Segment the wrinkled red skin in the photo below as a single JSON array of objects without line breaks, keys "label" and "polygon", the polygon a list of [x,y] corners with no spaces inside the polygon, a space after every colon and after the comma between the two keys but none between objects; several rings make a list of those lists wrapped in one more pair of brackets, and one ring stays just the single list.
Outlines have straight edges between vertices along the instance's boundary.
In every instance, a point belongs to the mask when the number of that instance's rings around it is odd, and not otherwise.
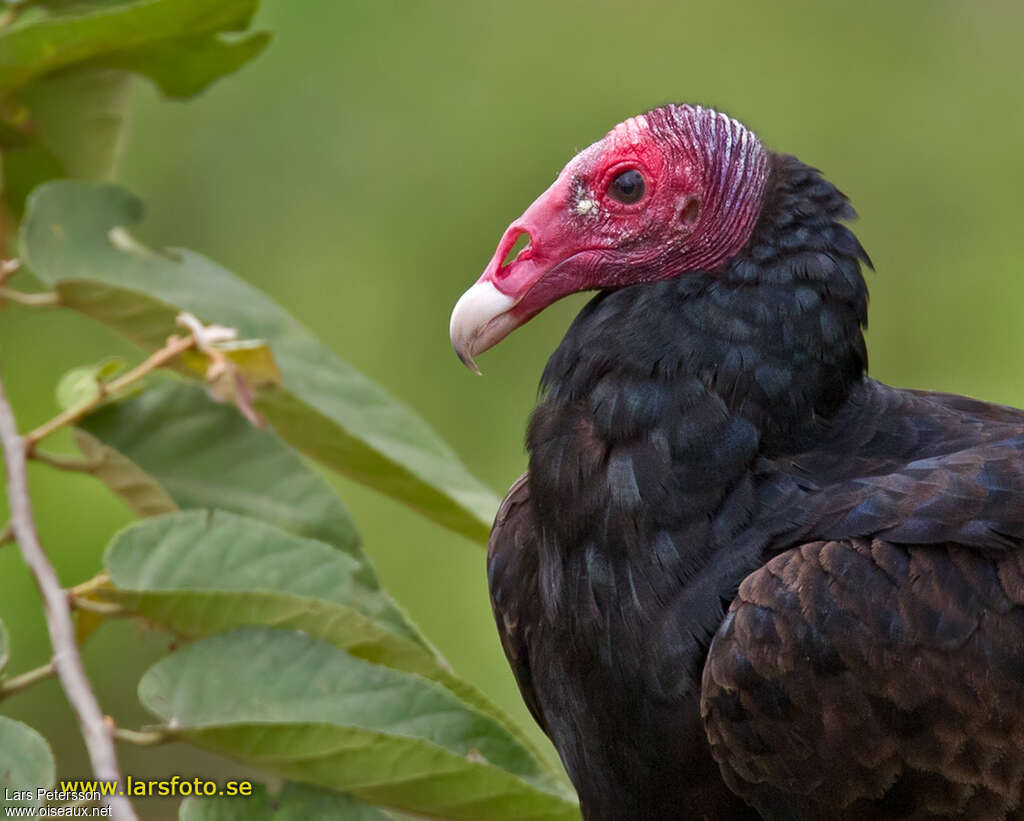
[{"label": "wrinkled red skin", "polygon": [[[564,295],[580,291],[610,288],[662,279],[697,270],[716,271],[748,241],[759,213],[767,174],[767,153],[752,133],[724,115],[697,107],[672,105],[627,120],[570,161],[553,184],[506,231],[479,282],[487,281],[518,302],[510,311],[518,326]],[[636,168],[645,178],[645,193],[636,203],[624,204],[609,196],[608,186],[618,175]],[[521,234],[529,234],[530,242],[515,259],[502,266],[502,262]]]}]

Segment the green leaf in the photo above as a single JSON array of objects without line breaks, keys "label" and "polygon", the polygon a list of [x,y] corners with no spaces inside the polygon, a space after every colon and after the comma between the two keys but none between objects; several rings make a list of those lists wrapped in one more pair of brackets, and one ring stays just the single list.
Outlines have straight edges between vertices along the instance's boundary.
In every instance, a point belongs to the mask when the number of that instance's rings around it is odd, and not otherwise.
[{"label": "green leaf", "polygon": [[235,71],[265,48],[271,36],[265,32],[227,38],[224,33],[246,28],[259,0],[149,0],[145,2],[94,2],[52,3],[19,9],[13,22],[0,29],[0,96],[16,92],[17,102],[7,105],[13,121],[0,124],[3,137],[3,199],[17,217],[21,215],[28,192],[41,182],[58,177],[106,178],[112,175],[118,158],[133,74],[149,76],[167,96],[181,98],[195,95],[220,76]]},{"label": "green leaf", "polygon": [[61,409],[65,410],[81,402],[94,399],[100,393],[100,383],[109,379],[123,369],[125,365],[124,360],[113,356],[95,365],[85,366],[73,369],[67,372],[59,381],[56,388],[56,397],[58,405]]},{"label": "green leaf", "polygon": [[19,92],[19,100],[31,113],[31,122],[35,141],[57,160],[65,175],[86,178],[106,178],[112,175],[120,149],[121,138],[128,114],[132,76],[124,71],[94,68],[63,73],[38,79]]},{"label": "green leaf", "polygon": [[262,523],[222,512],[195,511],[156,518],[132,526],[117,535],[105,554],[105,568],[116,588],[103,588],[94,595],[119,603],[147,619],[191,639],[247,625],[261,625],[301,630],[365,660],[426,677],[443,684],[466,704],[494,719],[537,760],[550,784],[558,783],[558,776],[519,728],[476,688],[454,675],[393,607],[386,595],[359,585],[357,562],[317,540],[299,538]]},{"label": "green leaf", "polygon": [[[265,343],[254,340],[239,340],[212,345],[210,349],[222,356],[227,363],[253,387],[280,384],[282,377],[272,352]],[[183,352],[182,359],[183,364],[198,374],[205,375],[208,382],[210,369],[214,363],[209,353],[193,350]]]},{"label": "green leaf", "polygon": [[368,803],[455,821],[578,821],[579,811],[572,801],[527,780],[536,769],[536,762],[491,719],[470,709],[437,683],[367,663],[300,632],[248,628],[196,642],[160,661],[145,674],[138,688],[141,701],[182,737],[208,749],[289,778],[347,792]]},{"label": "green leaf", "polygon": [[311,821],[391,821],[393,816],[350,797],[331,791],[289,782],[279,795],[270,795],[262,785],[256,785],[251,798],[230,797],[190,798],[181,803],[178,821]]},{"label": "green leaf", "polygon": [[8,632],[2,620],[0,620],[0,671],[1,673],[9,660],[9,654],[10,648]]},{"label": "green leaf", "polygon": [[[86,458],[96,466],[95,474],[143,515],[155,515],[181,508],[218,508],[265,521],[294,535],[319,540],[348,553],[360,563],[353,577],[360,586],[375,592],[379,584],[358,543],[349,515],[331,487],[285,443],[272,433],[251,427],[233,408],[211,402],[201,387],[170,378],[152,379],[144,392],[107,404],[81,421],[75,437]],[[320,600],[263,585],[240,593],[232,582],[219,583],[221,572],[195,568],[200,583],[188,591],[161,589],[167,585],[140,582],[115,563],[112,546],[107,565],[123,589],[108,595],[153,622],[193,638],[243,625],[277,625],[301,629],[361,657],[438,680],[473,707],[494,717],[542,761],[527,735],[475,687],[455,676],[433,652],[427,652],[418,634],[397,608],[379,610],[372,619],[337,599]],[[146,579],[157,578],[156,572],[143,574]],[[151,550],[156,550],[157,540],[150,540]]]},{"label": "green leaf", "polygon": [[[0,94],[19,88],[34,78],[77,64],[127,69],[151,76],[167,95],[190,96],[225,72],[234,70],[261,50],[269,38],[264,34],[235,41],[223,41],[218,34],[246,29],[259,0],[138,0],[131,2],[94,4],[82,3],[25,9],[0,32]],[[182,76],[171,80],[172,64],[181,59]]]},{"label": "green leaf", "polygon": [[3,200],[16,218],[20,218],[23,213],[26,199],[31,191],[42,182],[67,175],[58,158],[37,140],[13,149],[2,148],[2,194]]},{"label": "green leaf", "polygon": [[247,36],[228,39],[218,34],[206,34],[157,42],[142,48],[107,55],[100,59],[104,65],[120,68],[146,76],[156,84],[164,95],[173,98],[188,98],[200,92],[216,79],[237,70],[260,53],[271,42],[270,32],[256,32]]},{"label": "green leaf", "polygon": [[55,777],[55,762],[48,743],[37,731],[18,721],[0,715],[0,817],[8,808],[40,806],[36,798],[38,788],[52,788]]},{"label": "green leaf", "polygon": [[38,78],[20,91],[19,100],[23,131],[8,123],[7,130],[22,139],[21,145],[3,153],[3,200],[17,217],[23,213],[26,199],[32,189],[47,180],[64,176],[106,178],[112,174],[117,159],[130,96],[131,75],[125,72],[107,69],[84,69]]},{"label": "green leaf", "polygon": [[481,542],[486,539],[498,499],[468,472],[448,446],[420,419],[334,355],[273,301],[205,258],[186,250],[165,254],[111,240],[111,231],[138,223],[142,214],[142,203],[120,187],[104,184],[57,181],[43,185],[31,197],[21,236],[24,259],[35,274],[59,293],[62,303],[104,322],[145,348],[157,349],[174,329],[174,318],[183,309],[205,321],[237,328],[243,337],[266,340],[283,374],[283,385],[257,391],[255,406],[285,439],[329,466],[401,500],[436,521]]},{"label": "green leaf", "polygon": [[[81,646],[85,644],[91,637],[103,624],[107,618],[106,614],[102,614],[94,611],[79,608],[76,612],[74,617],[75,637],[76,643]],[[96,596],[87,596],[92,600],[97,600]]]},{"label": "green leaf", "polygon": [[0,138],[3,144],[3,199],[15,216],[21,216],[28,192],[41,182],[58,177],[106,178],[112,176],[120,150],[133,74],[148,76],[169,97],[183,98],[197,94],[222,75],[233,72],[264,49],[271,37],[267,31],[238,36],[249,24],[259,0],[93,0],[89,2],[32,3],[10,12],[14,20],[0,28],[0,96],[7,98],[5,114],[11,120],[0,123]]},{"label": "green leaf", "polygon": [[92,474],[104,483],[127,503],[130,508],[142,517],[154,516],[179,509],[177,503],[158,482],[116,451],[103,445],[77,428],[74,433],[76,443],[92,467]]},{"label": "green leaf", "polygon": [[[344,636],[346,625],[361,627],[356,645],[393,633],[403,638],[402,646],[420,641],[418,634],[395,614],[391,600],[377,588],[364,586],[357,576],[361,568],[360,561],[322,541],[295,536],[269,524],[223,511],[192,510],[151,518],[122,530],[107,549],[104,563],[114,585],[122,591],[145,591],[153,595],[128,596],[145,616],[154,605],[162,617],[154,619],[190,636],[203,635],[241,624],[274,623],[296,619],[302,629],[329,630]],[[403,652],[431,657],[428,649],[418,643]],[[284,594],[256,596],[255,604],[246,601],[245,594]],[[214,596],[189,597],[188,591],[203,591]],[[335,604],[337,613],[318,604]]]},{"label": "green leaf", "polygon": [[[211,401],[201,386],[171,378],[149,380],[147,390],[103,406],[79,422],[75,433],[78,443],[88,459],[99,462],[99,476],[143,514],[163,513],[178,508],[217,508],[264,520],[296,535],[318,539],[354,557],[362,566],[357,575],[360,585],[375,589],[378,581],[359,545],[359,538],[349,513],[328,482],[273,432],[252,427],[233,407]],[[154,485],[167,501],[163,505],[151,503]]]}]

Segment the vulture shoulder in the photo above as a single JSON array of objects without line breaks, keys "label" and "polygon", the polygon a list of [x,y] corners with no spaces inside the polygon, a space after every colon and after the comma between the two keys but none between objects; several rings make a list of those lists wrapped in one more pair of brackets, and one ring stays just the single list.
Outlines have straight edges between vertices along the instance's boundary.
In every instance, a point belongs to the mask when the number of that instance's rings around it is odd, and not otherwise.
[{"label": "vulture shoulder", "polygon": [[770,819],[795,818],[1024,819],[1024,593],[1024,414],[949,395],[899,392],[880,385],[871,401],[881,402],[880,411],[844,435],[861,437],[845,464],[820,451],[794,456],[786,465],[810,480],[802,500],[803,523],[797,539],[744,579],[712,642],[703,670],[701,712],[713,753],[729,786]]},{"label": "vulture shoulder", "polygon": [[745,579],[713,641],[704,667],[701,709],[712,750],[730,787],[771,819],[806,818],[1024,819],[1021,797],[1024,768],[1024,554],[1019,549],[994,558],[957,544],[902,545],[875,538],[811,542],[785,551]]}]

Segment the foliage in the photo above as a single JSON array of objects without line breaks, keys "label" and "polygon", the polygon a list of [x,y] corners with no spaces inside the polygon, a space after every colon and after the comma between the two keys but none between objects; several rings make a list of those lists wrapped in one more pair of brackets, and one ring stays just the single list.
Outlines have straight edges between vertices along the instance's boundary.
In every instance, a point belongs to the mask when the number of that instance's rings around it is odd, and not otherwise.
[{"label": "foliage", "polygon": [[[6,242],[16,222],[19,259],[47,291],[36,295],[8,289],[9,270],[0,275],[0,298],[77,312],[112,328],[149,356],[131,370],[118,358],[75,368],[56,387],[63,414],[27,435],[28,456],[93,475],[129,504],[142,520],[112,537],[99,575],[67,591],[77,610],[77,640],[83,643],[110,618],[130,616],[175,635],[182,644],[142,676],[138,696],[158,722],[143,734],[121,733],[122,739],[184,740],[263,771],[271,785],[288,780],[282,791],[260,785],[251,799],[189,798],[180,807],[183,821],[243,818],[391,818],[381,807],[439,819],[577,819],[577,804],[562,776],[489,699],[457,675],[381,586],[346,507],[307,457],[405,503],[435,522],[482,542],[497,501],[422,420],[336,356],[274,302],[216,263],[188,250],[150,250],[128,233],[143,215],[141,201],[116,184],[54,177],[106,177],[113,169],[132,74],[148,77],[169,97],[189,97],[256,55],[270,39],[266,32],[245,33],[257,0],[97,0],[69,3],[51,1],[11,5],[0,24],[0,149],[3,153]],[[45,739],[20,722],[0,717],[0,787],[33,788],[54,783],[54,760]],[[51,667],[4,678],[10,643],[0,623],[0,698],[53,673]],[[39,447],[51,432],[73,424],[81,462],[48,454]]]},{"label": "foliage", "polygon": [[182,803],[180,821],[306,821],[310,819],[323,819],[342,818],[348,821],[386,821],[393,816],[349,797],[333,792],[292,783],[285,786],[280,794],[272,796],[262,787],[257,787],[253,798],[243,803],[233,798],[189,799]]},{"label": "foliage", "polygon": [[0,715],[0,788],[0,810],[6,811],[8,808],[38,806],[37,787],[49,788],[53,786],[55,775],[55,761],[46,740],[28,725]]},{"label": "foliage", "polygon": [[492,493],[467,473],[446,445],[421,421],[314,339],[298,322],[269,299],[216,264],[193,252],[179,249],[160,254],[136,243],[124,229],[141,219],[141,202],[118,186],[61,181],[44,185],[33,194],[22,228],[21,245],[25,261],[40,279],[54,288],[62,304],[105,323],[145,349],[158,349],[175,327],[175,317],[182,311],[238,329],[245,338],[264,340],[272,350],[282,376],[281,385],[267,385],[258,392],[255,405],[280,434],[309,455],[369,485],[398,498],[445,525],[474,538],[485,538],[497,502]]},{"label": "foliage", "polygon": [[125,115],[132,73],[149,77],[169,97],[185,98],[199,92],[221,76],[239,68],[268,45],[269,33],[257,32],[229,39],[224,35],[246,29],[259,0],[139,0],[135,2],[94,2],[21,3],[8,8],[0,35],[0,94],[3,99],[0,146],[4,153],[4,203],[18,215],[29,189],[43,180],[61,176],[106,176],[113,168]]}]

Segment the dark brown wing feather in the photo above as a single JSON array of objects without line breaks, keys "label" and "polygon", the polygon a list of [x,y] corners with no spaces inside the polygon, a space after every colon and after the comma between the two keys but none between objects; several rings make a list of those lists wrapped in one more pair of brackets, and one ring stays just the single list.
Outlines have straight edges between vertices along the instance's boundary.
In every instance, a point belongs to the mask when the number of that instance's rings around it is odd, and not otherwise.
[{"label": "dark brown wing feather", "polygon": [[899,545],[880,540],[817,541],[786,551],[746,578],[715,638],[703,672],[702,711],[713,752],[730,787],[770,818],[1024,819],[1021,797],[1024,771],[1024,556],[1018,549],[996,559],[957,545]]},{"label": "dark brown wing feather", "polygon": [[834,818],[987,819],[1024,818],[1024,516],[1024,413],[951,395],[893,390],[874,383],[850,426],[838,426],[836,439],[776,464],[797,478],[804,490],[783,516],[801,524],[783,537],[792,546],[746,578],[714,640],[703,670],[702,712],[713,751],[730,786],[771,818]]},{"label": "dark brown wing feather", "polygon": [[499,508],[489,540],[487,565],[492,607],[501,643],[523,698],[533,717],[544,731],[548,731],[534,687],[530,666],[528,649],[539,609],[538,602],[524,600],[523,590],[537,590],[538,552],[534,543],[535,529],[530,509],[529,473],[524,473],[513,484]]},{"label": "dark brown wing feather", "polygon": [[815,443],[809,450],[768,461],[761,469],[793,477],[802,490],[777,512],[781,520],[800,523],[794,528],[779,527],[786,548],[807,541],[856,537],[882,537],[898,543],[957,543],[984,550],[1014,548],[1024,542],[1024,411],[988,404],[955,395],[896,390],[869,379],[831,427],[831,436]]}]

